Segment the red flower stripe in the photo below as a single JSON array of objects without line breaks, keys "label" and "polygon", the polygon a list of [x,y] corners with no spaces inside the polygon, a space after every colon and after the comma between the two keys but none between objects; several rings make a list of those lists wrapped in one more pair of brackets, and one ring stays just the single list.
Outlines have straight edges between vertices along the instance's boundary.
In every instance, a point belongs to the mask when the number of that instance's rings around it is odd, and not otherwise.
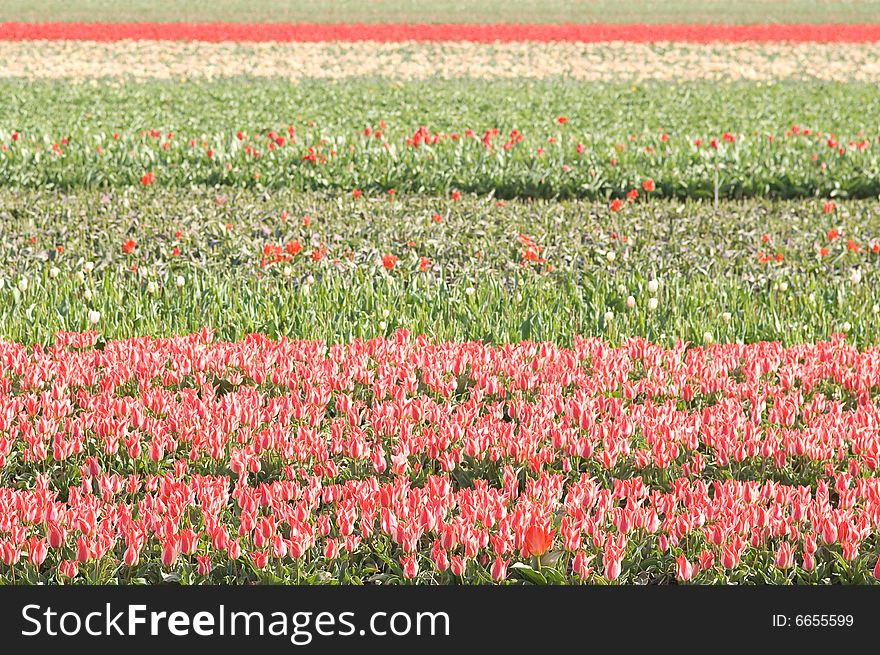
[{"label": "red flower stripe", "polygon": [[880,41],[880,24],[775,24],[753,25],[664,24],[658,25],[631,24],[304,24],[162,23],[15,23],[0,23],[0,40],[71,40],[116,41],[129,39],[219,42],[223,41],[276,42],[363,41],[395,42],[400,41],[424,41],[514,42],[521,41],[550,42],[596,42],[619,41],[639,43],[670,41],[699,43],[718,42],[842,42],[859,43]]}]

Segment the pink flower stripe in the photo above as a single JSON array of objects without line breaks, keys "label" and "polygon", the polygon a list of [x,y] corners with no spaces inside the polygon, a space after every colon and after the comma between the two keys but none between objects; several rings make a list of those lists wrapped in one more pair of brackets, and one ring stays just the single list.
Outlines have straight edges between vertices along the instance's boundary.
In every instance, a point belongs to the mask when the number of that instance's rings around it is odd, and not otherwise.
[{"label": "pink flower stripe", "polygon": [[370,41],[385,42],[416,41],[518,42],[602,42],[617,41],[644,43],[675,41],[698,43],[721,42],[832,42],[863,43],[880,41],[880,24],[766,24],[744,25],[668,24],[653,25],[639,24],[317,24],[149,23],[8,23],[0,23],[0,40],[69,40],[112,41],[127,40],[277,42]]},{"label": "pink flower stripe", "polygon": [[785,348],[776,343],[665,349],[636,338],[616,348],[598,339],[576,339],[571,349],[526,342],[495,347],[480,343],[436,343],[407,333],[341,345],[250,336],[237,343],[216,342],[207,328],[198,334],[170,339],[137,338],[100,344],[98,333],[63,333],[49,348],[0,341],[0,571],[76,577],[80,566],[94,572],[96,562],[135,569],[143,559],[191,572],[195,555],[199,577],[243,559],[276,571],[298,560],[328,562],[388,551],[384,566],[412,579],[420,570],[465,578],[489,569],[496,582],[507,578],[509,562],[556,551],[556,571],[582,579],[616,580],[644,548],[655,548],[679,580],[715,580],[760,561],[809,572],[833,563],[880,578],[876,536],[880,530],[879,389],[880,350],[859,351],[837,336],[828,342]]}]

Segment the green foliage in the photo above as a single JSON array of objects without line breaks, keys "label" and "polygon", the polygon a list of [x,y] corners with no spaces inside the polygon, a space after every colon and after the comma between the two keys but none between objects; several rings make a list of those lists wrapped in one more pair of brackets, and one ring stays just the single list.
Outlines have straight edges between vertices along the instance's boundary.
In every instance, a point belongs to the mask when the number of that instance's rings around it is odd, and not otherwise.
[{"label": "green foliage", "polygon": [[[0,185],[18,187],[67,189],[116,187],[139,184],[143,174],[154,173],[156,186],[185,188],[215,185],[321,191],[382,193],[391,190],[445,196],[456,190],[507,198],[522,197],[606,199],[620,197],[649,177],[656,182],[655,196],[712,199],[717,188],[720,198],[812,196],[870,198],[880,196],[880,160],[876,146],[877,125],[867,124],[864,117],[880,114],[880,97],[875,86],[830,84],[626,86],[560,82],[424,82],[404,84],[364,81],[291,84],[275,81],[229,80],[218,82],[70,85],[58,83],[0,83],[0,140],[8,149],[0,154]],[[432,144],[406,144],[423,125]],[[512,129],[522,133],[524,139],[505,149]],[[785,132],[794,124],[809,129],[809,136]],[[495,129],[491,148],[483,144],[486,131]],[[383,138],[363,135],[364,128],[379,130]],[[286,140],[279,146],[268,136],[270,132]]]},{"label": "green foliage", "polygon": [[[613,215],[604,203],[524,201],[498,203],[495,199],[467,196],[458,201],[402,196],[393,200],[233,189],[172,191],[135,188],[104,193],[10,192],[0,193],[0,336],[25,342],[50,342],[55,331],[88,329],[88,310],[100,311],[99,329],[107,338],[188,333],[209,324],[230,340],[253,331],[337,342],[405,328],[448,340],[481,339],[490,341],[549,340],[568,344],[574,334],[602,335],[615,341],[638,334],[668,345],[680,338],[702,343],[709,331],[714,341],[779,340],[787,344],[821,339],[849,327],[849,337],[859,344],[877,344],[878,255],[871,246],[880,235],[880,217],[872,203],[845,202],[826,215],[821,201],[724,203],[717,212],[707,203],[636,202]],[[386,253],[399,257],[393,271],[382,266]],[[123,252],[123,243],[131,238],[137,244],[131,255]],[[295,256],[285,248],[297,240],[304,250]],[[827,240],[832,227],[842,234],[834,242]],[[652,295],[648,282],[657,279],[660,289]],[[311,257],[315,251],[327,251],[319,262]],[[625,306],[631,294],[635,308]]]}]

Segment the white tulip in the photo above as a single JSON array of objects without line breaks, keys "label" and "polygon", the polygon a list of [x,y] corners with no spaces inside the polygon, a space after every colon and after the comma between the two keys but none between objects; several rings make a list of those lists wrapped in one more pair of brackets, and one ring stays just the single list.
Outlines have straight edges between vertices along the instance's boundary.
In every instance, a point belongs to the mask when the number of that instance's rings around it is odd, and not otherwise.
[{"label": "white tulip", "polygon": [[94,269],[95,266],[93,262],[89,261],[84,264],[83,269],[84,269],[86,273],[91,273]]},{"label": "white tulip", "polygon": [[49,269],[48,274],[50,279],[55,279],[59,276],[60,272],[58,268],[53,266]]},{"label": "white tulip", "polygon": [[610,324],[613,320],[614,318],[614,314],[611,310],[607,310],[604,315],[604,319],[606,324]]},{"label": "white tulip", "polygon": [[626,302],[626,307],[631,310],[635,308],[636,302],[635,298],[631,295],[627,297]]},{"label": "white tulip", "polygon": [[862,277],[861,273],[859,269],[853,269],[850,273],[850,280],[853,285],[858,285],[861,281]]},{"label": "white tulip", "polygon": [[149,281],[146,288],[148,294],[155,294],[158,290],[158,286],[156,282],[154,281]]},{"label": "white tulip", "polygon": [[100,313],[96,310],[88,310],[88,321],[92,326],[98,323],[100,319]]},{"label": "white tulip", "polygon": [[647,307],[649,311],[654,311],[658,308],[659,302],[657,298],[653,297],[649,299],[647,303]]},{"label": "white tulip", "polygon": [[390,315],[390,310],[386,308],[387,309],[383,309],[382,314],[383,318],[388,318]]},{"label": "white tulip", "polygon": [[624,295],[627,291],[627,287],[623,284],[619,284],[617,287],[617,291],[620,295]]},{"label": "white tulip", "polygon": [[788,289],[788,285],[787,281],[783,281],[779,283],[779,291],[783,293],[785,293]]},{"label": "white tulip", "polygon": [[841,329],[844,333],[848,333],[851,329],[851,323],[847,321],[842,324]]},{"label": "white tulip", "polygon": [[723,322],[725,323],[729,323],[732,319],[732,314],[729,312],[723,312],[720,317]]},{"label": "white tulip", "polygon": [[84,296],[87,301],[91,301],[93,297],[93,294],[91,290],[92,289],[86,288],[84,294]]},{"label": "white tulip", "polygon": [[185,284],[185,279],[182,275],[178,275],[175,280],[175,283],[178,288],[182,288]]},{"label": "white tulip", "polygon": [[606,255],[606,258],[609,263],[614,262],[616,258],[616,252],[614,251],[608,251]]},{"label": "white tulip", "polygon": [[306,279],[306,284],[308,285],[312,285],[315,283],[315,279],[313,275],[309,274]]},{"label": "white tulip", "polygon": [[659,282],[655,279],[653,279],[648,282],[647,287],[649,293],[654,294],[658,293],[659,287]]},{"label": "white tulip", "polygon": [[465,294],[469,296],[473,295],[475,292],[475,288],[471,286],[464,288],[464,290]]},{"label": "white tulip", "polygon": [[714,339],[714,338],[711,332],[706,331],[703,336],[703,340],[707,345],[711,345],[713,343]]},{"label": "white tulip", "polygon": [[387,328],[387,322],[383,320],[379,322],[379,326],[380,330],[384,332]]},{"label": "white tulip", "polygon": [[27,277],[23,277],[18,281],[18,286],[19,290],[23,293],[27,291],[29,285],[29,281]]}]

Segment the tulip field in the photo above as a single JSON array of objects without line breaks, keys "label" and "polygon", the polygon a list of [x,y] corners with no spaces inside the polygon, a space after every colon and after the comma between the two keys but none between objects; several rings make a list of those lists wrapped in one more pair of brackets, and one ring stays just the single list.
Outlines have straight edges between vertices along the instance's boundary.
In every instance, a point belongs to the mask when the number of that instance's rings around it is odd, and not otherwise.
[{"label": "tulip field", "polygon": [[0,13],[0,584],[498,584],[866,584],[880,577],[880,5],[799,2],[635,2],[333,3],[44,2],[41,8],[11,0]]}]

